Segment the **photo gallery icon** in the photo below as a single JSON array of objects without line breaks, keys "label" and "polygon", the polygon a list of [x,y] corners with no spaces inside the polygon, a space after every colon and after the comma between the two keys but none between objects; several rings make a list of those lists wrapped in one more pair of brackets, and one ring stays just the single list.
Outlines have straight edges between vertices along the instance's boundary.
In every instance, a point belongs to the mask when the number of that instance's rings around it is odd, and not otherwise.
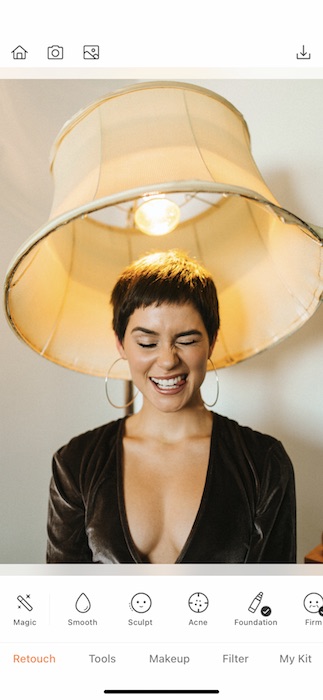
[{"label": "photo gallery icon", "polygon": [[99,59],[99,46],[97,45],[84,45],[83,48],[83,58],[86,59],[95,59],[93,60]]}]

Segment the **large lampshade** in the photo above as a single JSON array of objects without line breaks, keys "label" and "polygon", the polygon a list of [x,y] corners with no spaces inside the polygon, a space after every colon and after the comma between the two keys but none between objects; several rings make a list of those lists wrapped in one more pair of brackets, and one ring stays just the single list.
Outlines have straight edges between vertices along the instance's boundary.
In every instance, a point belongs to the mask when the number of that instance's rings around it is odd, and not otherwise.
[{"label": "large lampshade", "polygon": [[[110,292],[119,274],[130,262],[149,252],[174,248],[183,250],[200,261],[211,272],[217,287],[220,305],[221,327],[212,358],[217,368],[234,364],[262,351],[295,331],[314,313],[322,297],[322,231],[300,220],[278,204],[263,180],[252,157],[248,128],[241,114],[222,97],[198,86],[173,82],[153,82],[134,86],[106,96],[77,114],[63,128],[54,144],[51,161],[55,185],[54,199],[48,222],[25,243],[10,266],[5,289],[7,315],[16,333],[37,352],[55,362],[78,371],[103,377],[117,356],[111,324]],[[160,225],[153,231],[142,205],[154,202],[165,211],[166,233]],[[126,363],[117,363],[118,377],[127,378]],[[139,223],[148,221],[148,235]]]}]

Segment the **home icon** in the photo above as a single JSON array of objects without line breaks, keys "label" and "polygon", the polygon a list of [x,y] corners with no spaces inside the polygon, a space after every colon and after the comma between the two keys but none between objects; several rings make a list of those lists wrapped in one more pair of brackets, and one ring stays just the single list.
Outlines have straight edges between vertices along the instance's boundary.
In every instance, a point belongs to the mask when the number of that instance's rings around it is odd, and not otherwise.
[{"label": "home icon", "polygon": [[23,47],[19,45],[11,52],[13,55],[13,59],[17,60],[20,59],[26,59],[26,55],[28,52]]}]

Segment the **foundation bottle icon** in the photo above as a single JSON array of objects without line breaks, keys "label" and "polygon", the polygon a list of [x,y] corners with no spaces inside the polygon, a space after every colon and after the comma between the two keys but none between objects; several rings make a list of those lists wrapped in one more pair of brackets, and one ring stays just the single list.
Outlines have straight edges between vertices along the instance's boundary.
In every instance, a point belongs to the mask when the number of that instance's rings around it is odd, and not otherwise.
[{"label": "foundation bottle icon", "polygon": [[263,592],[259,592],[254,598],[250,604],[248,610],[254,614],[260,604],[261,601],[263,596]]}]

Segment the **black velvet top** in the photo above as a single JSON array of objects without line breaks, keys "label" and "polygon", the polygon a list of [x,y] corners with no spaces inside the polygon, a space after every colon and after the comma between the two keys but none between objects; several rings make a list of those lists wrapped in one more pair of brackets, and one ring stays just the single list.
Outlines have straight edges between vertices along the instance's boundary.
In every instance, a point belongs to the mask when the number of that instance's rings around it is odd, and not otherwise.
[{"label": "black velvet top", "polygon": [[[295,493],[293,467],[281,443],[273,438],[239,425],[234,421],[214,413],[209,460],[206,480],[198,512],[187,540],[175,563],[295,563]],[[150,563],[138,551],[132,539],[126,517],[123,487],[122,442],[126,417],[75,437],[54,455],[49,505],[47,561],[51,563]]]}]

